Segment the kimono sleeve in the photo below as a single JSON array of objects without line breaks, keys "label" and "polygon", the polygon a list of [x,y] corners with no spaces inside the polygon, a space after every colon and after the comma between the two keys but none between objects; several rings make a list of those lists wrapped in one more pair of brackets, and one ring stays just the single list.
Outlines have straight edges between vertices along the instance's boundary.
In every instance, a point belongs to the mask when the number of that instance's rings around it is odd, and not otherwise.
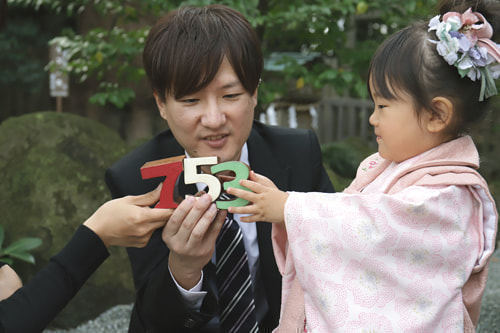
[{"label": "kimono sleeve", "polygon": [[[333,331],[339,329],[350,331],[359,326],[377,325],[378,329],[390,327],[394,331],[409,330],[433,330],[440,327],[444,330],[449,330],[451,326],[463,327],[463,305],[461,291],[482,253],[482,220],[480,206],[467,186],[413,186],[395,194],[291,193],[285,205],[285,222],[296,275],[304,292],[305,309],[308,327],[312,331]],[[428,304],[422,311],[410,311],[423,304]]]}]

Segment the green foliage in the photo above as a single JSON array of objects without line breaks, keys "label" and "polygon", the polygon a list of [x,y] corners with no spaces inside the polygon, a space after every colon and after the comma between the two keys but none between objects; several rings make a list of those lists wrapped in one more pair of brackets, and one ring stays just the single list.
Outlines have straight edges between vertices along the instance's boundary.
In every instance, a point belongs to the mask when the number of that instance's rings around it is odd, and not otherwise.
[{"label": "green foliage", "polygon": [[[11,84],[16,83],[21,85],[27,89],[33,89],[41,80],[47,78],[43,70],[44,64],[37,54],[38,47],[44,47],[49,39],[46,35],[40,33],[36,22],[31,21],[19,22],[14,20],[7,25],[4,33],[0,34],[0,64],[0,68],[2,75],[0,75],[0,83],[5,84]],[[9,50],[5,53],[3,50]]]},{"label": "green foliage", "polygon": [[150,26],[144,25],[140,29],[130,28],[130,22],[152,22],[151,17],[157,17],[176,7],[183,5],[201,5],[213,3],[225,4],[242,12],[255,28],[261,39],[264,53],[290,51],[305,54],[318,51],[320,62],[299,64],[295,59],[284,59],[285,69],[278,72],[265,71],[259,97],[261,105],[266,105],[276,99],[285,98],[292,93],[289,82],[301,82],[294,87],[299,90],[306,86],[318,90],[326,85],[331,85],[337,94],[363,98],[367,96],[366,85],[366,73],[369,61],[377,45],[390,34],[417,18],[428,18],[435,13],[431,10],[438,0],[409,0],[405,1],[381,0],[366,1],[352,0],[251,0],[247,1],[231,0],[217,1],[205,0],[169,1],[159,0],[137,1],[99,0],[9,0],[9,3],[38,9],[45,8],[77,18],[86,8],[92,7],[105,18],[110,27],[96,27],[84,34],[70,31],[55,39],[69,52],[69,63],[67,69],[82,82],[93,76],[102,82],[96,89],[97,95],[90,100],[94,103],[103,104],[110,103],[121,108],[134,99],[135,95],[121,87],[136,84],[144,84],[144,73],[138,60]]},{"label": "green foliage", "polygon": [[364,141],[358,138],[353,137],[345,140],[325,144],[321,146],[322,154],[324,162],[331,170],[341,177],[352,180],[356,175],[357,168],[364,158],[376,151]]},{"label": "green foliage", "polygon": [[[395,3],[391,0],[362,1],[352,0],[314,0],[310,1],[280,1],[272,2],[260,1],[259,4],[265,3],[270,4],[256,16],[249,18],[258,31],[262,30],[263,50],[268,53],[274,51],[292,51],[304,53],[319,52],[324,61],[301,65],[292,59],[285,59],[286,66],[283,72],[261,91],[259,97],[264,104],[271,102],[273,99],[283,97],[283,85],[287,82],[293,82],[300,78],[305,85],[318,89],[326,85],[332,86],[338,95],[343,95],[363,98],[367,97],[366,82],[366,74],[371,57],[378,45],[391,33],[403,27],[416,18],[426,18],[431,16],[431,9],[437,1],[433,0],[415,0]],[[271,73],[266,72],[262,75],[264,84],[269,78]]]},{"label": "green foliage", "polygon": [[376,150],[365,141],[354,137],[352,137],[342,141],[324,144],[321,147],[323,161],[330,179],[336,191],[340,192],[344,190],[352,181],[355,178],[357,169],[362,160],[376,151]]},{"label": "green foliage", "polygon": [[4,248],[3,244],[4,242],[4,228],[0,224],[0,260],[9,264],[12,265],[13,259],[17,259],[34,264],[35,260],[34,256],[28,252],[38,247],[42,244],[42,240],[39,238],[30,237],[22,238],[16,241],[8,246]]},{"label": "green foliage", "polygon": [[324,165],[327,172],[329,178],[336,192],[341,192],[346,188],[349,186],[352,181],[352,179],[347,177],[343,177],[339,175],[332,170],[330,169],[328,165]]},{"label": "green foliage", "polygon": [[115,105],[119,108],[123,108],[127,103],[135,98],[135,92],[131,88],[123,87],[119,87],[115,82],[115,84],[107,82],[101,82],[99,86],[100,90],[104,91],[97,93],[90,97],[90,102],[96,104],[103,106],[108,102]]}]

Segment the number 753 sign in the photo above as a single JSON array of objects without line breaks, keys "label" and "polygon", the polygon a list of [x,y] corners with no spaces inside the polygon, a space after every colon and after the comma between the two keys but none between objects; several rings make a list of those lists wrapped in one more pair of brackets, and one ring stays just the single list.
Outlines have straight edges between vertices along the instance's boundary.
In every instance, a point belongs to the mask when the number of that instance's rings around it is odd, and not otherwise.
[{"label": "number 753 sign", "polygon": [[[218,209],[226,209],[231,206],[236,207],[248,205],[248,201],[240,198],[232,200],[217,200],[223,188],[225,190],[229,187],[250,190],[238,184],[240,179],[248,179],[249,175],[249,167],[242,162],[234,161],[219,163],[216,156],[211,157],[185,158],[184,155],[164,159],[145,163],[141,168],[141,175],[143,179],[147,179],[159,177],[166,177],[164,181],[160,196],[160,200],[155,208],[175,208],[179,205],[174,201],[174,192],[177,179],[182,171],[184,171],[184,184],[205,183],[208,187],[208,193],[215,202]],[[233,180],[221,182],[215,175],[213,175],[224,171],[232,171],[235,175]],[[209,173],[201,173],[201,166],[210,166]]]}]

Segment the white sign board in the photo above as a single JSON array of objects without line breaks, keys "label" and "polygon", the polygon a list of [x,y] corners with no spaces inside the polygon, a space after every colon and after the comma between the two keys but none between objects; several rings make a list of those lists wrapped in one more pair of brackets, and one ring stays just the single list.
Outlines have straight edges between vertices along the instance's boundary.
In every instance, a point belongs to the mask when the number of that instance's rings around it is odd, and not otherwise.
[{"label": "white sign board", "polygon": [[55,65],[52,69],[50,73],[50,95],[53,97],[68,97],[69,93],[69,81],[68,74],[62,70],[67,64],[67,51],[62,51],[61,47],[56,44],[50,44],[50,58]]}]

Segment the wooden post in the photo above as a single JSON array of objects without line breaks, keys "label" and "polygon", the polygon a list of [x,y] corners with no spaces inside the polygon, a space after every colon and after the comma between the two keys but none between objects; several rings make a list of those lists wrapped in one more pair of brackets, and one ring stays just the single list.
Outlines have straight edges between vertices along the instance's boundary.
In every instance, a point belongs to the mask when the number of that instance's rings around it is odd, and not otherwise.
[{"label": "wooden post", "polygon": [[56,97],[56,112],[60,113],[61,111],[62,113],[62,97]]}]

